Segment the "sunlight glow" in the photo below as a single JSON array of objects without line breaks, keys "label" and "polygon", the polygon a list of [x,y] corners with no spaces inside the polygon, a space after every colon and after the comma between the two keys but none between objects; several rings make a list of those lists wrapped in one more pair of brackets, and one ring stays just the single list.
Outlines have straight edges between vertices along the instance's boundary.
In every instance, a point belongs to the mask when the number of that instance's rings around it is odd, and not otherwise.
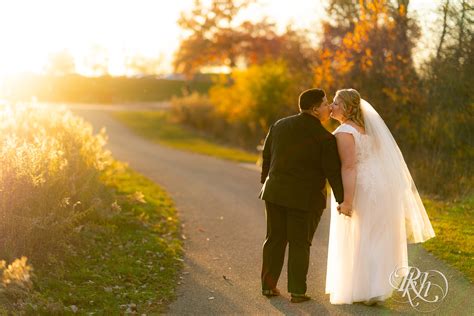
[{"label": "sunlight glow", "polygon": [[67,49],[75,58],[78,72],[87,74],[88,63],[92,62],[93,54],[100,48],[107,57],[111,74],[124,74],[124,60],[128,57],[138,55],[146,57],[156,57],[164,53],[169,60],[179,43],[179,29],[176,24],[180,11],[191,5],[193,0],[183,0],[168,2],[151,0],[119,1],[104,0],[100,1],[87,0],[79,1],[47,0],[43,1],[29,0],[0,1],[0,36],[2,40],[0,54],[0,75],[4,75],[26,71],[41,72],[46,65],[50,54]]},{"label": "sunlight glow", "polygon": [[[158,71],[163,73],[172,72],[171,64],[172,58],[183,35],[176,22],[181,11],[192,8],[193,0],[160,1],[156,0],[81,0],[22,0],[8,1],[0,0],[0,37],[1,41],[0,58],[0,78],[8,75],[28,72],[43,73],[52,54],[66,50],[74,59],[77,73],[88,75],[98,75],[100,71],[91,69],[93,64],[105,64],[103,68],[112,75],[132,75],[126,66],[126,61],[135,56],[162,60],[163,63]],[[325,15],[325,1],[294,0],[290,3],[282,1],[261,0],[244,12],[243,17],[255,20],[267,16],[276,23],[281,31],[289,23],[296,27],[305,27],[313,32],[315,38],[318,34],[319,22]],[[427,12],[435,7],[434,1],[420,0],[412,0],[413,8]]]}]

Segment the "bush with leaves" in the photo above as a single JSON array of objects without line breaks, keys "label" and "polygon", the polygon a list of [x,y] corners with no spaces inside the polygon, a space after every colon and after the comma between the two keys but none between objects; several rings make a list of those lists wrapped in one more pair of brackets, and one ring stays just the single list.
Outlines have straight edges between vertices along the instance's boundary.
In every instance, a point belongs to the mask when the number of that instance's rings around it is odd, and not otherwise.
[{"label": "bush with leaves", "polygon": [[232,136],[238,139],[240,143],[256,145],[265,135],[271,125],[280,118],[298,112],[297,99],[300,92],[299,82],[289,70],[285,63],[281,61],[269,61],[264,64],[252,66],[245,70],[237,71],[232,74],[232,84],[221,81],[210,90],[210,98],[216,109],[226,122],[235,127],[237,134]]},{"label": "bush with leaves", "polygon": [[91,125],[86,123],[80,118],[73,115],[70,111],[27,105],[3,105],[0,109],[0,166],[0,225],[0,242],[2,246],[0,250],[0,258],[8,260],[26,256],[36,262],[44,263],[53,254],[58,254],[68,249],[67,241],[74,233],[74,228],[91,213],[98,209],[106,209],[111,201],[104,201],[106,188],[99,181],[100,172],[110,163],[110,153],[103,149],[106,142],[105,132],[101,131],[97,136],[93,134]]},{"label": "bush with leaves", "polygon": [[296,113],[298,109],[297,102],[299,93],[304,89],[301,85],[302,80],[289,70],[285,62],[281,61],[268,61],[261,65],[255,65],[243,70],[234,71],[230,76],[222,76],[218,78],[207,96],[194,93],[185,97],[172,99],[172,111],[176,119],[192,127],[206,132],[234,144],[253,149],[265,135],[269,127],[279,118]]}]

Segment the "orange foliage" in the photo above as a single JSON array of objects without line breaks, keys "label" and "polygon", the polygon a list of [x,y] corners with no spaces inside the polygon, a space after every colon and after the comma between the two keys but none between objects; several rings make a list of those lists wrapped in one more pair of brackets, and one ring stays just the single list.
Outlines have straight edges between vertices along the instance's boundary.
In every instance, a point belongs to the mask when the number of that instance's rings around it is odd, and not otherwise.
[{"label": "orange foliage", "polygon": [[[379,96],[372,95],[376,103],[388,105],[400,102],[403,105],[414,99],[418,98],[417,91],[418,80],[412,62],[411,48],[413,44],[413,39],[406,36],[407,31],[400,22],[406,22],[407,16],[406,8],[401,4],[398,10],[390,10],[389,0],[359,0],[357,7],[358,11],[357,19],[350,29],[331,25],[327,23],[323,27],[327,39],[322,42],[326,44],[317,56],[318,63],[314,70],[314,85],[333,91],[343,87],[353,87],[369,93],[376,90]],[[340,45],[334,44],[334,38],[340,38]],[[330,33],[347,30],[343,33],[330,34]]]}]

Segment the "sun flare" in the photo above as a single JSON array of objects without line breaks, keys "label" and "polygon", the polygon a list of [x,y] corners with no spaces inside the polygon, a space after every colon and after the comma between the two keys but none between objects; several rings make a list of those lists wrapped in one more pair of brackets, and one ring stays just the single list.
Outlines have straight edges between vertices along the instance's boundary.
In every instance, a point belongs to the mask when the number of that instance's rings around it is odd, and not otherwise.
[{"label": "sun flare", "polygon": [[[15,1],[0,1],[0,36],[2,49],[0,51],[0,80],[10,75],[26,72],[44,73],[53,55],[62,52],[69,54],[74,63],[74,72],[85,75],[99,75],[105,73],[113,75],[126,75],[135,74],[127,66],[131,59],[136,58],[154,59],[161,63],[156,72],[172,72],[171,61],[183,35],[177,23],[180,13],[192,8],[193,0],[180,0],[169,2],[150,0],[106,0],[96,1],[92,0],[74,1],[52,0],[17,0]],[[286,2],[261,0],[244,12],[244,18],[257,19],[267,16],[282,29],[289,23],[297,27],[303,27],[316,30],[323,15],[325,2],[315,2],[308,0],[294,0],[289,7]],[[433,7],[433,3],[425,0],[413,0],[413,5],[415,10]],[[102,72],[96,70],[101,67]]]},{"label": "sun flare", "polygon": [[183,0],[170,4],[152,0],[130,1],[60,1],[56,0],[36,1],[19,0],[21,1],[0,1],[0,37],[2,41],[2,48],[0,52],[0,77],[23,72],[33,72],[38,73],[44,71],[53,54],[65,51],[74,58],[76,71],[86,75],[94,74],[90,71],[92,63],[107,63],[108,72],[113,75],[120,75],[126,73],[124,61],[135,56],[170,59],[179,42],[179,29],[176,24],[180,11],[191,5],[192,0]]}]

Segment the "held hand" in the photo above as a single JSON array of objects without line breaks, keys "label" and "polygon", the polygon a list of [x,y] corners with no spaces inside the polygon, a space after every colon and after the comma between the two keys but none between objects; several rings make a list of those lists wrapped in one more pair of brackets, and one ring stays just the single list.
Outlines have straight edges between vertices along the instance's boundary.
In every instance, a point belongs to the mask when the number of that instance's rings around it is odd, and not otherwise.
[{"label": "held hand", "polygon": [[339,214],[343,214],[347,216],[351,217],[352,213],[352,205],[351,205],[348,203],[344,202],[338,205],[337,209],[339,213]]}]

